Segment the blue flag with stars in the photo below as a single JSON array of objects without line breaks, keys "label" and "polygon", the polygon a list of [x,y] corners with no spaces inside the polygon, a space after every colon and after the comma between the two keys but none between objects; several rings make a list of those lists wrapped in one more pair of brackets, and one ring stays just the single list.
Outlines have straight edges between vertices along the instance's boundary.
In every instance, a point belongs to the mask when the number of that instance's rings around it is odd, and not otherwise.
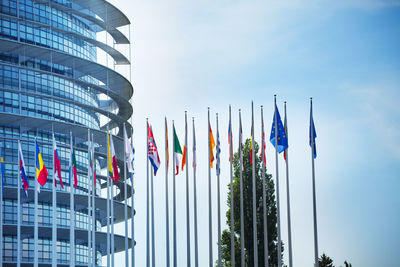
[{"label": "blue flag with stars", "polygon": [[313,120],[312,110],[312,106],[311,104],[310,113],[310,119],[309,136],[309,144],[313,149],[313,156],[315,159],[317,155],[316,148],[315,138],[317,137]]},{"label": "blue flag with stars", "polygon": [[[275,124],[277,120],[277,137],[278,141],[277,146],[278,153],[282,152],[288,148],[288,141],[280,115],[277,107],[275,105],[275,111],[273,119],[272,128],[271,130],[270,141],[273,145],[275,148],[276,142]],[[276,113],[276,120],[275,122],[275,115]]]}]

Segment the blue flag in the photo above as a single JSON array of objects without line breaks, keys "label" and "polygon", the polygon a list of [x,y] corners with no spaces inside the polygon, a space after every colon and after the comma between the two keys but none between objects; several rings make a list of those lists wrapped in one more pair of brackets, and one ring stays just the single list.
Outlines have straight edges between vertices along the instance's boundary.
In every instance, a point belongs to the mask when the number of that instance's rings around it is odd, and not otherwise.
[{"label": "blue flag", "polygon": [[220,151],[221,153],[220,145],[219,132],[217,129],[217,138],[216,155],[216,175],[220,175]]},{"label": "blue flag", "polygon": [[315,138],[317,137],[313,120],[312,109],[312,105],[311,103],[310,115],[310,119],[309,136],[309,144],[313,149],[313,155],[315,159],[317,155],[316,148]]},{"label": "blue flag", "polygon": [[288,141],[280,115],[277,107],[275,105],[275,111],[273,119],[272,128],[271,130],[270,141],[273,145],[275,148],[276,142],[275,123],[275,115],[276,113],[277,127],[277,139],[278,137],[277,149],[279,154],[288,148]]}]

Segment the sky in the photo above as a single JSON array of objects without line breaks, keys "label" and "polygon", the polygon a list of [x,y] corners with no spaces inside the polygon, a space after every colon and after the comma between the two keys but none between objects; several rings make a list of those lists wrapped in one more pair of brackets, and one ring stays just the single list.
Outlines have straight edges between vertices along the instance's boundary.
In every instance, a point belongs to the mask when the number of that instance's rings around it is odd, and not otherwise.
[{"label": "sky", "polygon": [[[313,97],[314,120],[317,133],[317,157],[315,163],[319,253],[327,253],[338,267],[346,260],[355,266],[372,267],[378,266],[395,267],[400,265],[398,240],[400,236],[400,198],[398,192],[400,185],[400,27],[400,1],[353,0],[345,1],[303,0],[284,1],[254,0],[187,1],[133,0],[111,0],[113,4],[124,12],[131,21],[132,62],[134,146],[136,150],[135,209],[136,266],[146,266],[146,117],[152,125],[161,160],[161,167],[154,178],[155,234],[156,266],[165,266],[165,182],[164,117],[168,118],[169,136],[172,141],[172,120],[174,120],[179,140],[184,143],[184,112],[188,111],[189,127],[189,162],[191,166],[192,116],[195,120],[198,154],[197,188],[198,200],[200,266],[206,266],[208,259],[207,107],[210,107],[211,124],[215,133],[218,112],[221,143],[221,213],[222,229],[226,229],[226,203],[229,174],[227,134],[229,104],[232,108],[234,149],[237,151],[238,109],[242,109],[244,135],[249,138],[251,123],[251,101],[255,101],[255,139],[260,143],[260,106],[264,105],[265,130],[268,137],[273,115],[273,95],[277,95],[278,108],[283,112],[283,102],[287,101],[289,134],[291,211],[294,266],[314,266],[311,162],[311,153],[308,144],[309,98]],[[178,267],[186,264],[186,236],[185,175],[176,176]],[[282,238],[285,245],[284,262],[288,264],[287,241],[287,213],[285,171],[283,159],[280,155],[279,160]],[[217,259],[216,175],[212,169],[213,239],[213,259]],[[275,162],[273,146],[267,143],[267,171],[275,176]],[[193,223],[193,174],[189,168],[190,219]],[[170,167],[169,176],[170,216],[172,213],[172,171]],[[193,224],[191,225],[191,259],[193,265]],[[124,264],[123,253],[117,255],[117,263]],[[119,226],[116,231],[123,234],[123,226]]]}]

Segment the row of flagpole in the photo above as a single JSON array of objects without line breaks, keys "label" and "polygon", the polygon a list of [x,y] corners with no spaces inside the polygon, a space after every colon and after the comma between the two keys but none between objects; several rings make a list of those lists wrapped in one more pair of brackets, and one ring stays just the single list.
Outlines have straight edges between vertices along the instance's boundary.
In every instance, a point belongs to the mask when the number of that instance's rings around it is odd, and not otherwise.
[{"label": "row of flagpole", "polygon": [[[282,267],[282,251],[280,211],[280,200],[278,154],[283,152],[286,166],[286,179],[287,203],[289,267],[293,267],[289,187],[288,142],[288,130],[286,108],[286,101],[284,107],[284,125],[282,121],[276,103],[276,96],[274,96],[274,114],[270,140],[275,149],[276,175],[277,223],[277,251],[278,267]],[[172,258],[173,266],[177,267],[176,212],[176,198],[175,177],[179,172],[179,161],[178,154],[182,154],[182,170],[188,162],[188,143],[187,112],[185,112],[185,139],[183,153],[175,130],[174,121],[172,121],[173,135],[173,212],[172,216],[173,224],[172,240],[173,246]],[[160,160],[152,129],[147,118],[147,167],[151,162],[151,204],[152,214],[151,219],[152,229],[151,246],[151,264],[155,267],[154,232],[154,216],[153,211],[154,207],[153,184],[152,180],[160,165]],[[267,229],[266,176],[265,172],[266,166],[264,121],[263,114],[263,107],[261,106],[261,149],[263,196],[262,194],[263,216],[263,226],[264,232],[262,237],[264,244],[264,261],[263,266],[269,266],[268,236]],[[208,108],[208,190],[209,266],[213,267],[212,207],[211,194],[211,169],[213,165],[214,157],[213,150],[216,144],[212,133],[210,121],[210,109]],[[253,256],[254,266],[258,266],[258,250],[256,194],[254,132],[254,111],[252,102],[252,116],[250,161],[252,166],[252,186],[253,234]],[[240,180],[240,239],[241,267],[245,267],[245,241],[244,236],[243,171],[243,143],[241,113],[239,109],[239,160],[240,166],[239,170]],[[166,266],[170,266],[170,243],[168,183],[169,147],[167,119],[165,118],[165,175],[166,243]],[[228,136],[230,169],[231,207],[230,211],[231,223],[231,266],[235,266],[234,230],[233,189],[233,153],[231,115],[231,109],[229,105],[229,117]],[[315,195],[314,159],[316,155],[315,148],[315,129],[312,117],[312,100],[310,101],[310,144],[312,151],[313,206],[314,216],[314,222],[315,266],[318,267],[318,248]],[[220,145],[218,121],[218,114],[216,114],[216,135],[217,139],[216,156],[218,235],[218,254],[217,267],[222,266],[221,255],[221,232],[220,209]],[[194,234],[194,265],[198,267],[198,244],[196,182],[196,149],[195,126],[193,118],[193,160]],[[186,166],[186,216],[187,266],[191,266],[191,255],[189,191],[189,175],[188,166]],[[147,170],[147,221],[146,244],[146,266],[150,267],[149,194],[149,173]]]},{"label": "row of flagpole", "polygon": [[[87,190],[88,204],[88,266],[96,266],[96,223],[95,192],[96,178],[93,134],[88,129],[88,186]],[[108,148],[107,159],[107,225],[108,227],[111,218],[111,237],[109,227],[107,230],[107,260],[108,266],[114,266],[114,237],[113,226],[114,222],[113,197],[113,191],[111,187],[111,200],[109,192],[110,188],[108,184],[109,175],[116,183],[119,177],[114,148],[111,134],[107,131],[107,144]],[[132,185],[131,190],[132,204],[131,209],[132,227],[131,231],[132,239],[132,252],[131,265],[135,267],[134,250],[134,197],[133,178],[134,168],[133,166],[134,154],[132,138],[130,143],[124,126],[124,175],[125,180],[124,189],[125,201],[124,205],[125,227],[125,258],[126,266],[129,266],[128,248],[127,189],[126,168],[127,168],[131,178]],[[78,184],[75,154],[73,143],[72,133],[70,133],[69,181],[70,189],[70,221],[69,229],[70,237],[70,266],[75,266],[75,191]],[[61,175],[61,165],[54,134],[52,130],[53,148],[53,169],[52,204],[52,264],[57,265],[57,199],[56,188],[57,186],[56,175],[57,174],[61,187],[64,188]],[[37,140],[35,138],[35,175],[34,206],[34,247],[38,247],[39,236],[38,229],[38,196],[41,187],[45,185],[47,181],[48,173],[41,154]],[[19,163],[17,200],[18,204],[17,217],[17,266],[21,266],[21,208],[20,189],[22,188],[27,198],[28,195],[29,183],[22,151],[21,143],[18,139],[18,165]],[[5,173],[3,153],[3,148],[0,148],[1,156],[1,164],[0,221],[3,222],[3,210],[4,181]],[[34,266],[38,266],[39,262],[38,253],[34,252]],[[0,230],[0,243],[3,244],[3,224],[2,222]],[[1,265],[3,261],[2,249],[1,251],[0,260]],[[109,259],[111,251],[111,265]],[[93,183],[90,182],[92,177]]]}]

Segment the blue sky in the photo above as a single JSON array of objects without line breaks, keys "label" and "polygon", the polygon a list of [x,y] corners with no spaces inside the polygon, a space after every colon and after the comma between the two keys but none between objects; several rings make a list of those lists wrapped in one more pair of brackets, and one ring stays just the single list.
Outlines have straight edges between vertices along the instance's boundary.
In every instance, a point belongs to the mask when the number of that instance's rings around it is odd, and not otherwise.
[{"label": "blue sky", "polygon": [[[195,116],[199,150],[198,195],[207,195],[207,159],[206,148],[207,106],[211,108],[212,124],[215,129],[215,111],[220,114],[220,131],[222,146],[222,215],[226,210],[226,189],[229,182],[226,135],[227,131],[228,107],[232,103],[234,124],[233,131],[237,133],[237,109],[243,109],[245,134],[250,135],[250,107],[253,99],[256,109],[256,123],[260,123],[259,106],[265,105],[265,124],[269,129],[273,113],[273,95],[278,94],[278,106],[283,113],[283,100],[288,102],[293,248],[294,266],[313,266],[313,243],[310,153],[308,143],[309,96],[314,98],[314,119],[316,124],[318,157],[316,163],[317,206],[319,234],[319,250],[331,256],[338,267],[347,259],[355,266],[400,266],[398,247],[400,217],[399,212],[400,198],[397,191],[400,186],[400,78],[400,1],[351,0],[340,3],[318,0],[286,1],[163,1],[149,0],[145,1],[111,1],[126,13],[132,22],[132,52],[134,95],[134,117],[136,156],[136,240],[137,266],[145,266],[145,143],[145,117],[152,123],[163,165],[164,159],[164,116],[175,121],[181,143],[184,136],[184,110],[190,118]],[[164,266],[165,255],[164,166],[155,178],[156,250],[156,266]],[[177,181],[179,267],[186,263],[185,215],[185,176],[179,175]],[[208,260],[207,200],[200,198],[199,203],[200,266],[205,266]],[[283,241],[287,244],[285,180],[281,178],[281,212]],[[276,174],[272,146],[267,144],[268,173]],[[282,178],[285,173],[282,159],[279,170]],[[214,215],[214,237],[216,241],[216,219]],[[213,188],[214,212],[216,196]],[[213,259],[217,257],[215,244]],[[261,132],[256,124],[256,134]],[[192,194],[192,175],[190,186]]]}]

